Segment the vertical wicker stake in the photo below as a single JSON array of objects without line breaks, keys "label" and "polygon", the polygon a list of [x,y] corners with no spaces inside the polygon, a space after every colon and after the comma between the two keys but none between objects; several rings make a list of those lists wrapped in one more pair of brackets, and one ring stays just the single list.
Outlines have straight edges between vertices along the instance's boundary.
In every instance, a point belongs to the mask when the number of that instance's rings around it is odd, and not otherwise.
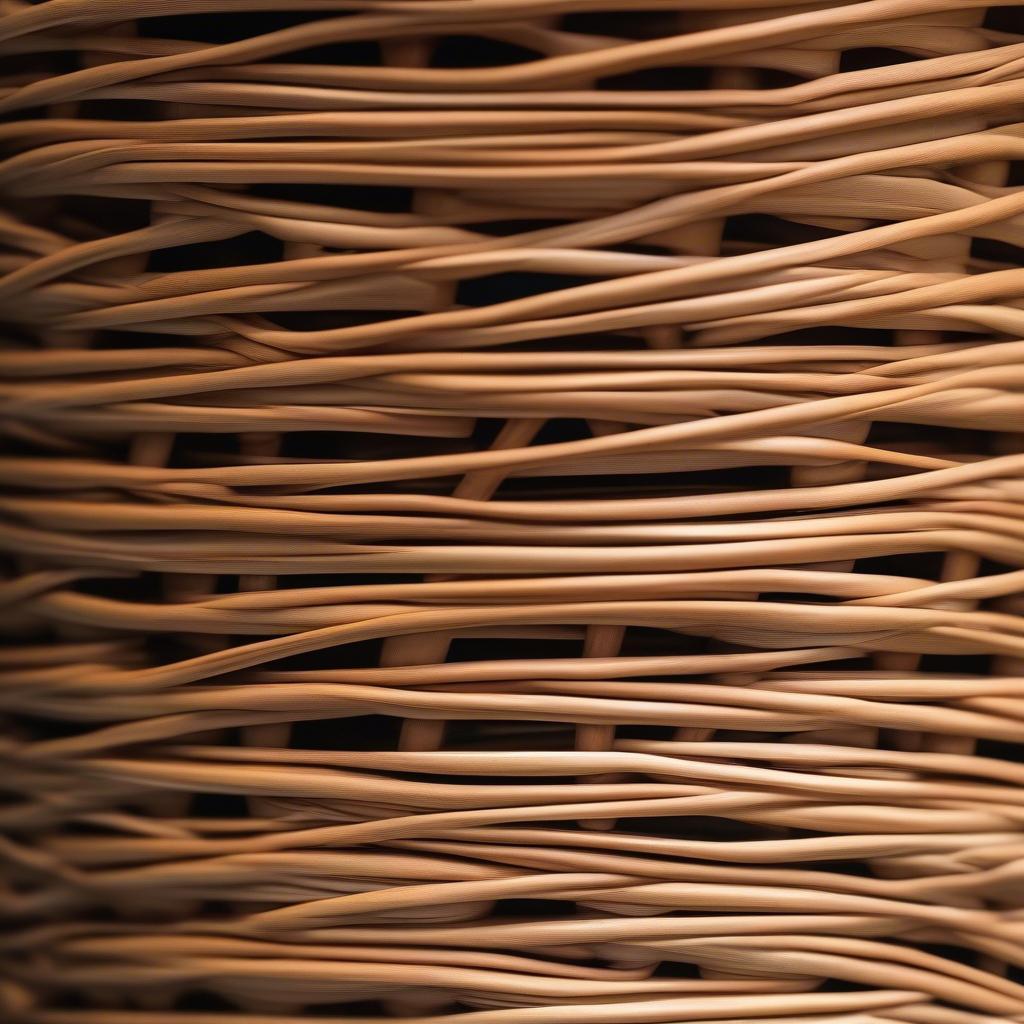
[{"label": "vertical wicker stake", "polygon": [[1024,269],[1024,0],[788,0],[297,0],[6,0],[0,8],[0,404],[5,657],[0,672],[0,1019],[17,1024],[354,1024],[1020,1024],[1024,1019]]}]

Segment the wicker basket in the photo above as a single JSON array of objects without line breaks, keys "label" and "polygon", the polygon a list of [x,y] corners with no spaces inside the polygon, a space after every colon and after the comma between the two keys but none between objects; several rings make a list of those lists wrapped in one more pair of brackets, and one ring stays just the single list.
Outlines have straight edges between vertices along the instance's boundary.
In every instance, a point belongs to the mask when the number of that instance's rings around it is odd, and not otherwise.
[{"label": "wicker basket", "polygon": [[9,647],[0,679],[4,916],[0,1016],[20,1024],[364,1024],[387,1017],[425,1024],[816,1024],[1010,1024],[1024,1020],[1024,624],[1024,6],[963,0],[619,0],[3,0],[1,294],[3,598]]}]

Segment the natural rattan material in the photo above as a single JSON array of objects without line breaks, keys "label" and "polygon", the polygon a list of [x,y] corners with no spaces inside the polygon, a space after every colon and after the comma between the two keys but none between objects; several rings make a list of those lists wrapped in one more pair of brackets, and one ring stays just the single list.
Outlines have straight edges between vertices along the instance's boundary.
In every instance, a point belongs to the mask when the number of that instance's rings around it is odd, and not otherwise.
[{"label": "natural rattan material", "polygon": [[2,414],[0,544],[9,556],[0,589],[10,643],[0,679],[2,950],[0,1017],[21,1024],[365,1024],[388,1016],[419,1024],[1013,1024],[1024,1020],[1024,403],[1024,4],[944,0],[258,0],[4,0],[0,13]]}]

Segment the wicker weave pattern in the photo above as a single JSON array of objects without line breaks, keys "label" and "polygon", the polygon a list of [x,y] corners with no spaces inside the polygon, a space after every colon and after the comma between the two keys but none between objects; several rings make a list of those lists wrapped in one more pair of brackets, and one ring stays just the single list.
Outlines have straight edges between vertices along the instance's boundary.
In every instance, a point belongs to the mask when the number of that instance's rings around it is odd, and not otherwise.
[{"label": "wicker weave pattern", "polygon": [[0,1015],[22,1024],[291,1024],[315,1018],[358,1024],[390,1016],[423,1024],[618,1024],[711,1021],[810,1024],[1006,1024],[1024,1019],[1023,765],[1024,421],[1024,8],[971,1],[619,0],[4,0],[0,293],[4,322],[0,543],[10,556],[1,592],[12,645],[0,677],[2,874],[7,890]]}]

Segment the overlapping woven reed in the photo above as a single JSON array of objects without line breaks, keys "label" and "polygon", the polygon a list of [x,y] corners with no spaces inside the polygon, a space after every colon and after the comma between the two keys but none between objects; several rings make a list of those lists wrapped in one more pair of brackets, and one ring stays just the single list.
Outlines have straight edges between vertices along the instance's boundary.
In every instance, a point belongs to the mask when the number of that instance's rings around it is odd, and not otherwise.
[{"label": "overlapping woven reed", "polygon": [[1024,401],[1024,9],[966,0],[636,0],[3,0],[2,148],[3,461],[0,542],[9,555],[2,593],[11,645],[0,680],[5,1019],[24,1024],[296,1024],[301,1020],[554,1024],[708,1021],[814,1024],[991,1024],[1024,1020],[1024,670]]}]

